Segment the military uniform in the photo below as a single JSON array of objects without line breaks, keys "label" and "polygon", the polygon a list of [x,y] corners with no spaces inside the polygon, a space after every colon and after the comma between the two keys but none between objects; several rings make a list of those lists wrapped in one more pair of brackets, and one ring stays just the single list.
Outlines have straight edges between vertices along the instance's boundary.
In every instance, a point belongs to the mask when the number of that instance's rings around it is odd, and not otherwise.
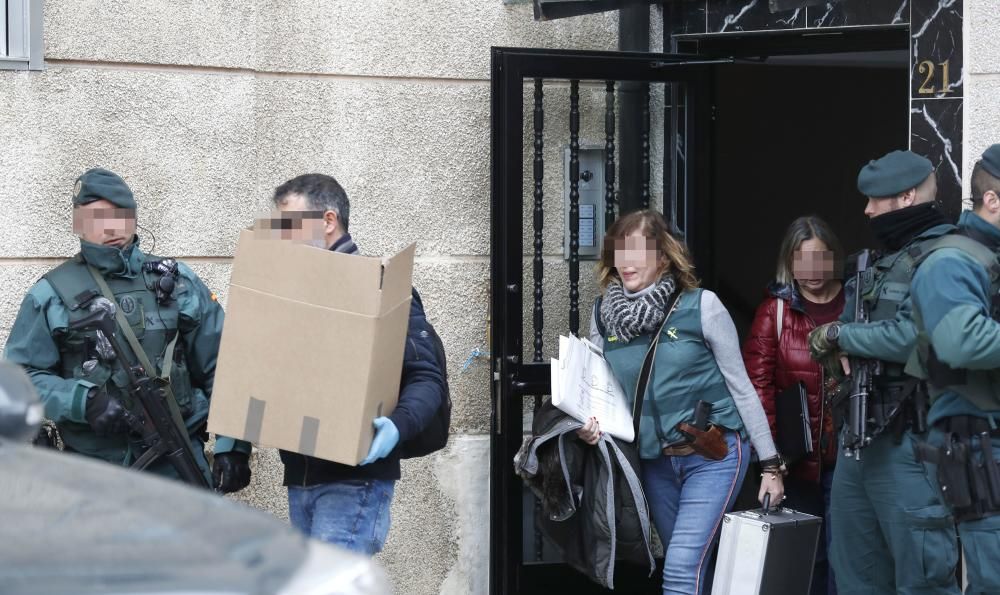
[{"label": "military uniform", "polygon": [[[835,340],[838,348],[854,358],[878,361],[879,374],[875,375],[868,405],[867,429],[871,441],[860,450],[860,458],[843,457],[835,467],[831,498],[831,559],[840,595],[860,593],[959,593],[955,577],[957,546],[949,512],[929,482],[924,466],[917,460],[913,449],[919,438],[920,404],[918,382],[904,374],[904,366],[912,350],[917,334],[910,312],[909,284],[920,253],[931,243],[955,229],[945,222],[929,202],[879,216],[898,222],[912,220],[902,245],[876,259],[857,288],[854,278],[847,283],[847,301]],[[933,170],[930,162],[909,152],[897,152],[869,164],[859,176],[859,189],[869,197],[895,196],[919,185]],[[853,322],[856,299],[864,300],[869,316],[869,323]],[[825,326],[813,333],[826,332]]]},{"label": "military uniform", "polygon": [[[87,304],[104,293],[90,270],[101,277],[155,369],[147,373],[169,377],[171,392],[186,426],[197,463],[212,484],[211,472],[204,453],[204,435],[223,321],[223,311],[208,288],[184,263],[178,263],[172,291],[166,299],[157,299],[156,286],[164,274],[144,265],[160,260],[141,251],[136,237],[125,249],[82,241],[79,254],[49,272],[29,290],[23,301],[6,345],[4,357],[26,368],[44,404],[46,417],[57,424],[67,450],[129,467],[141,453],[137,438],[126,431],[97,434],[86,419],[88,400],[100,389],[138,416],[138,404],[131,401],[125,369],[100,344],[96,331],[83,332],[71,329],[71,324],[89,314]],[[215,452],[219,454],[232,452],[249,453],[250,444],[218,436]],[[174,468],[161,459],[148,468],[158,474],[177,477]],[[96,188],[83,188],[116,198],[114,204],[128,208],[130,202],[95,184]]]},{"label": "military uniform", "polygon": [[[918,268],[911,287],[919,341],[906,370],[929,381],[932,404],[928,420],[932,427],[926,444],[918,450],[935,488],[940,490],[954,515],[964,551],[968,578],[967,594],[1000,594],[1000,469],[996,461],[1000,459],[1000,332],[998,294],[1000,290],[1000,263],[996,257],[1000,244],[1000,229],[968,210],[959,220],[959,236],[939,243]],[[1000,180],[1000,145],[993,145],[979,165]]]}]

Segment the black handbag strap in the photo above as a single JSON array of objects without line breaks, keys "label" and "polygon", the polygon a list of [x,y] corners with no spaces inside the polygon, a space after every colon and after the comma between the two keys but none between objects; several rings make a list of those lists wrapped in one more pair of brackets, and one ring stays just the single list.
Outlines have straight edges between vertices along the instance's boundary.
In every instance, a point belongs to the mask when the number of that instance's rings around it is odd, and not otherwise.
[{"label": "black handbag strap", "polygon": [[634,442],[638,439],[642,408],[644,397],[655,359],[655,355],[661,332],[675,309],[680,296],[683,290],[678,289],[669,303],[665,317],[654,335],[648,348],[640,371],[636,388],[633,410]]}]

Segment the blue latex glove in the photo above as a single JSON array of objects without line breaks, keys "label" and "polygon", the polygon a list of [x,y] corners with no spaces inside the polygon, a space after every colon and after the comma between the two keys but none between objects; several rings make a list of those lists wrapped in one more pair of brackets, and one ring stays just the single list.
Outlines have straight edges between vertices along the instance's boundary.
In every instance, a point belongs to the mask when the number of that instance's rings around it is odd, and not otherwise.
[{"label": "blue latex glove", "polygon": [[376,433],[367,456],[359,465],[366,465],[374,462],[389,455],[399,442],[400,435],[398,430],[391,420],[386,417],[378,417],[373,422]]}]

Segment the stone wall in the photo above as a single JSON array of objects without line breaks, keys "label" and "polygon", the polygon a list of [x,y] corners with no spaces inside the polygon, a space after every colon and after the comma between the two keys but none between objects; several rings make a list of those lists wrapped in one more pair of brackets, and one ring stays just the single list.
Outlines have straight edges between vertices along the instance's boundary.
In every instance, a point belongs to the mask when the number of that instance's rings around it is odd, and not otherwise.
[{"label": "stone wall", "polygon": [[1000,9],[995,2],[988,0],[965,0],[965,15],[964,29],[966,64],[965,131],[964,135],[965,143],[963,156],[964,186],[963,197],[971,197],[970,180],[973,166],[987,147],[1000,141],[1000,46],[996,39],[996,32],[1000,26]]},{"label": "stone wall", "polygon": [[[139,204],[142,246],[158,253],[185,259],[224,300],[237,232],[267,207],[272,188],[294,175],[313,171],[332,174],[346,187],[352,202],[352,232],[364,252],[378,255],[418,241],[415,284],[448,349],[454,405],[452,442],[442,454],[406,463],[393,506],[393,527],[381,559],[401,594],[483,593],[487,592],[489,404],[488,360],[477,361],[463,374],[461,366],[474,347],[485,347],[489,265],[489,50],[492,45],[611,49],[617,44],[617,15],[611,14],[534,24],[530,4],[504,4],[502,0],[405,2],[378,0],[363,2],[300,0],[45,0],[45,71],[0,73],[0,341],[5,340],[24,293],[43,272],[77,250],[71,230],[70,195],[74,179],[88,167],[103,166],[120,173],[132,186]],[[254,454],[254,482],[238,499],[284,518],[288,517],[277,454],[264,450]]]}]

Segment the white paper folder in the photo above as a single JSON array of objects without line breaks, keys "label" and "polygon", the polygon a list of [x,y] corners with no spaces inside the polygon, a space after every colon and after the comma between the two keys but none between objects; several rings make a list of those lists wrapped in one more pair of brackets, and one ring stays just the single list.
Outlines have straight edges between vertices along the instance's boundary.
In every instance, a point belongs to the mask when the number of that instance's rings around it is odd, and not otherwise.
[{"label": "white paper folder", "polygon": [[553,405],[579,421],[585,422],[592,417],[597,418],[601,430],[619,439],[631,442],[634,438],[633,420],[627,398],[606,361],[600,348],[585,339],[561,336],[559,340],[559,359],[551,359],[551,396]]}]

